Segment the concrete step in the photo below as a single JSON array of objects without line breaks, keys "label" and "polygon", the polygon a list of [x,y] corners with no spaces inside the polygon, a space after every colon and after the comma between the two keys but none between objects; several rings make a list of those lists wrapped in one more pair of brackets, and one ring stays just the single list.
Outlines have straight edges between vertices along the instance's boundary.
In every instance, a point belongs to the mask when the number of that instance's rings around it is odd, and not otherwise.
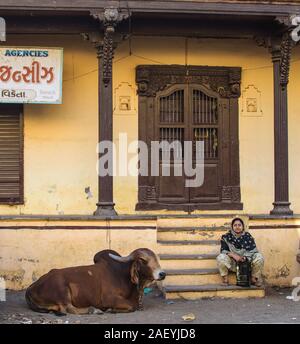
[{"label": "concrete step", "polygon": [[187,241],[188,240],[183,241],[175,240],[169,241],[165,241],[158,240],[158,250],[159,254],[179,254],[177,253],[184,254],[218,254],[220,250],[220,240],[203,240],[195,241],[197,240]]},{"label": "concrete step", "polygon": [[160,264],[163,269],[198,269],[217,268],[217,264],[216,260],[217,254],[189,254],[184,255],[174,254],[161,254],[159,256],[160,260]]},{"label": "concrete step", "polygon": [[249,288],[243,287],[239,287],[235,285],[224,286],[219,284],[210,284],[206,285],[197,286],[193,285],[180,285],[174,286],[164,285],[163,289],[166,299],[183,299],[192,300],[204,298],[210,298],[214,297],[221,298],[261,298],[265,296],[265,289],[252,286]]},{"label": "concrete step", "polygon": [[[179,285],[198,285],[217,284],[221,284],[222,280],[220,275],[218,269],[178,269],[174,270],[165,270],[167,275],[163,283],[165,285],[170,285],[174,286]],[[235,274],[229,274],[229,284],[236,284],[236,279]]]},{"label": "concrete step", "polygon": [[229,228],[215,227],[217,228],[211,227],[203,227],[199,228],[193,227],[182,227],[178,228],[174,227],[164,227],[157,229],[157,239],[163,241],[179,240],[183,241],[187,240],[188,241],[211,240],[220,240],[221,236],[227,232]]}]

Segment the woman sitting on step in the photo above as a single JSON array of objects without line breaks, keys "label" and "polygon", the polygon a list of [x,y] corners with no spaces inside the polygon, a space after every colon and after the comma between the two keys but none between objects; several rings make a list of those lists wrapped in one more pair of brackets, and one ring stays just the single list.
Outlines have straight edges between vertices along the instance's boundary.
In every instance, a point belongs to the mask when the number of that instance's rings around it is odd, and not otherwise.
[{"label": "woman sitting on step", "polygon": [[247,257],[251,263],[251,283],[258,287],[262,286],[262,271],[264,263],[264,258],[258,251],[254,239],[249,232],[246,231],[244,223],[241,218],[233,218],[231,225],[231,229],[221,237],[221,248],[220,253],[217,258],[218,267],[224,284],[228,285],[228,271],[236,271],[237,262],[243,261]]}]

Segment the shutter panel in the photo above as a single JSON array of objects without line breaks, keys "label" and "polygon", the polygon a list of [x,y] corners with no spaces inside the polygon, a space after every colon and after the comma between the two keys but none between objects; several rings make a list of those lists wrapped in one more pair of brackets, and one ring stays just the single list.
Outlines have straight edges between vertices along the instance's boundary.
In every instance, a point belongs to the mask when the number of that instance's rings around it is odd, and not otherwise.
[{"label": "shutter panel", "polygon": [[0,203],[5,204],[18,204],[23,203],[23,122],[22,105],[12,104],[0,104]]}]

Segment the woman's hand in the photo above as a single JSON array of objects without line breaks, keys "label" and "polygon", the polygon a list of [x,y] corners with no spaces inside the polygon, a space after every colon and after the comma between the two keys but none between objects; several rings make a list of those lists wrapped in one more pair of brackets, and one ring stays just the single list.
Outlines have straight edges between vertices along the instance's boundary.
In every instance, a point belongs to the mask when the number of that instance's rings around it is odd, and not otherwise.
[{"label": "woman's hand", "polygon": [[237,262],[241,262],[245,260],[245,257],[239,256],[238,254],[230,253],[227,255],[232,258]]}]

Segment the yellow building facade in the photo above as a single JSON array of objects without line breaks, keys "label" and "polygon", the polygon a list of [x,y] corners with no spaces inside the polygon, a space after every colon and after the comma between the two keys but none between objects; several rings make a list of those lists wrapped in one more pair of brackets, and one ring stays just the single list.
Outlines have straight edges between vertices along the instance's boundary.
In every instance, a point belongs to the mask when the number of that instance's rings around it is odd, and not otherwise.
[{"label": "yellow building facade", "polygon": [[[11,34],[2,45],[36,47],[63,47],[63,103],[56,105],[24,104],[24,204],[16,205],[0,204],[1,227],[0,236],[0,276],[4,277],[9,289],[24,289],[38,277],[52,268],[91,263],[93,255],[102,249],[111,248],[125,255],[138,247],[149,247],[160,254],[159,227],[228,227],[230,220],[234,215],[241,214],[249,218],[249,228],[266,260],[264,275],[267,283],[271,285],[291,285],[293,278],[299,276],[300,268],[296,260],[300,236],[300,196],[300,185],[297,172],[300,168],[300,147],[298,134],[300,106],[298,100],[300,85],[300,45],[295,46],[292,50],[288,91],[288,127],[289,199],[294,216],[269,216],[274,200],[274,109],[273,65],[270,53],[250,38],[223,38],[172,37],[152,35],[132,35],[118,44],[114,54],[112,74],[113,116],[113,140],[118,152],[120,135],[127,133],[128,143],[139,139],[139,98],[136,80],[136,68],[140,65],[220,66],[241,68],[240,96],[238,100],[238,127],[240,186],[240,195],[243,210],[194,210],[191,215],[181,210],[166,210],[138,211],[135,207],[138,201],[138,176],[113,176],[113,199],[118,216],[109,218],[93,216],[98,198],[97,152],[98,134],[98,62],[94,46],[79,35],[27,34]],[[135,153],[128,153],[128,161],[134,157]],[[254,105],[246,102],[250,99],[255,99]]]},{"label": "yellow building facade", "polygon": [[[59,37],[44,36],[39,38],[26,37],[29,46],[59,46],[64,48],[63,97],[63,105],[24,105],[24,152],[25,160],[24,175],[25,205],[0,207],[1,214],[31,215],[38,214],[60,215],[65,214],[91,215],[95,209],[95,201],[97,197],[97,174],[96,170],[97,158],[97,61],[93,47],[78,37]],[[265,214],[269,212],[273,201],[274,190],[273,87],[272,61],[268,52],[250,40],[189,39],[186,54],[186,39],[179,38],[133,37],[130,42],[124,41],[115,52],[113,85],[114,93],[114,142],[118,150],[119,134],[128,133],[128,144],[138,139],[138,97],[136,93],[135,70],[138,65],[151,63],[162,64],[194,65],[229,66],[240,66],[242,70],[241,93],[252,87],[256,89],[260,98],[260,111],[253,116],[243,112],[243,94],[239,100],[239,126],[241,197],[244,207],[242,213],[251,214]],[[300,213],[300,188],[295,171],[300,168],[298,138],[297,133],[299,105],[297,99],[300,85],[298,76],[300,72],[300,49],[296,46],[292,56],[289,90],[289,141],[290,199],[294,213]],[[137,177],[115,177],[114,188],[114,197],[117,212],[121,214],[136,214],[135,207],[137,200]],[[117,90],[123,85],[129,86],[126,90],[131,98],[133,110],[128,114],[118,110]],[[25,37],[9,39],[10,45],[21,45]],[[87,199],[85,187],[90,187],[93,197]],[[128,161],[133,158],[134,154],[128,154]]]}]

